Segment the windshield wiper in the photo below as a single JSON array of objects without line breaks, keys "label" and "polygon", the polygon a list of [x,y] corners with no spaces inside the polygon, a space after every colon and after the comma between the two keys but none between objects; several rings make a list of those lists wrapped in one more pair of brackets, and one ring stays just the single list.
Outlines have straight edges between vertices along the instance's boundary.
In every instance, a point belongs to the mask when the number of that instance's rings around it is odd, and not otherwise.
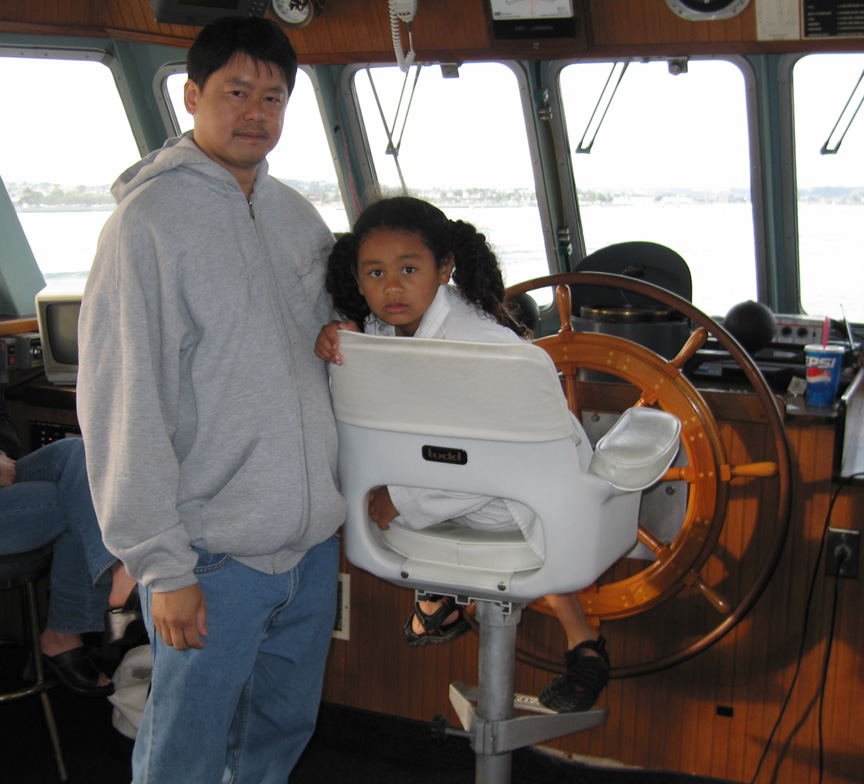
[{"label": "windshield wiper", "polygon": [[[623,62],[619,61],[614,63],[582,136],[574,152],[584,154],[589,154],[617,90],[629,65],[629,61]],[[586,143],[586,139],[590,134],[590,140]],[[598,111],[600,114],[598,119]]]},{"label": "windshield wiper", "polygon": [[[864,90],[860,89],[864,78],[864,72],[863,70],[839,117],[828,137],[820,150],[820,154],[825,155],[837,153],[864,100]],[[830,144],[842,122],[842,131],[834,144]],[[858,93],[857,105],[854,106],[854,110],[849,109]],[[844,121],[844,117],[849,119]]]}]

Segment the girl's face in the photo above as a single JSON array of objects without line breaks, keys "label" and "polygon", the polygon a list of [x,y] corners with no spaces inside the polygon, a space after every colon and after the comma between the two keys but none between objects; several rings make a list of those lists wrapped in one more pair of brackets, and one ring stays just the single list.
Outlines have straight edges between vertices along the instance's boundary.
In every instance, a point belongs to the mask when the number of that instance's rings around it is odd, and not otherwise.
[{"label": "girl's face", "polygon": [[433,253],[415,232],[381,229],[371,231],[358,247],[357,278],[359,290],[374,315],[384,322],[395,327],[397,336],[414,336],[424,314],[436,296],[439,286],[448,283],[453,266],[453,256],[449,256],[441,267],[437,267]]}]

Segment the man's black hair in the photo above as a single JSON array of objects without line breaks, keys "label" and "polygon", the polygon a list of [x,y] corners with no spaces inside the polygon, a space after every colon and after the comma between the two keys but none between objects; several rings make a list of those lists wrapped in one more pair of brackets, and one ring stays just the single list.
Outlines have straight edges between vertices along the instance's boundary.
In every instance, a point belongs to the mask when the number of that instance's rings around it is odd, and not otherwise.
[{"label": "man's black hair", "polygon": [[268,19],[257,17],[230,16],[217,19],[202,29],[188,52],[187,61],[188,78],[203,89],[207,79],[216,71],[226,66],[235,54],[244,53],[256,61],[274,64],[281,70],[287,81],[289,94],[293,91],[298,61],[296,53],[287,37],[277,23]]}]

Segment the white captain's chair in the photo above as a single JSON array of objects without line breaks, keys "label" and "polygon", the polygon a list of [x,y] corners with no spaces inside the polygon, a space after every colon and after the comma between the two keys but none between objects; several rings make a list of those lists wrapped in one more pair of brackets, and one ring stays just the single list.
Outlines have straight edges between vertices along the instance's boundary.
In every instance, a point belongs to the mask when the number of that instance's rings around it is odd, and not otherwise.
[{"label": "white captain's chair", "polygon": [[[650,408],[630,408],[592,450],[581,428],[569,412],[553,362],[543,350],[529,344],[485,344],[435,340],[375,337],[341,330],[339,336],[342,365],[330,365],[333,402],[339,435],[339,477],[348,506],[344,535],[346,555],[354,565],[418,593],[454,595],[460,603],[476,602],[480,636],[478,688],[451,683],[450,697],[466,732],[477,755],[477,784],[509,781],[511,750],[603,723],[609,709],[567,714],[550,713],[533,698],[517,697],[517,707],[540,715],[514,716],[515,640],[522,605],[547,594],[571,592],[586,587],[636,543],[640,491],[657,481],[675,457],[681,425],[673,415]],[[478,494],[521,502],[536,514],[540,546],[530,547],[521,533],[490,533],[447,522],[417,531],[394,523],[382,532],[368,516],[368,492],[381,485],[398,485]]]}]

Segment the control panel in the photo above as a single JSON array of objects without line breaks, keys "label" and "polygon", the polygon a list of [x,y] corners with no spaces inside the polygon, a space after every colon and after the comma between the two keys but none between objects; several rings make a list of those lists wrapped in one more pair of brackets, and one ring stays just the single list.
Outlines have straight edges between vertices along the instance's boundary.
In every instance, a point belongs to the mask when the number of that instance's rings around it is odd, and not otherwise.
[{"label": "control panel", "polygon": [[797,346],[802,346],[815,343],[822,343],[824,324],[824,319],[797,315],[783,314],[775,314],[776,327],[774,343],[787,344]]},{"label": "control panel", "polygon": [[80,426],[32,420],[29,422],[30,430],[31,451],[49,443],[63,438],[72,437],[80,437],[81,433]]},{"label": "control panel", "polygon": [[43,358],[40,333],[36,332],[13,335],[0,337],[0,382],[5,383],[9,378],[8,373],[12,370],[25,370],[42,367],[44,363]]}]

